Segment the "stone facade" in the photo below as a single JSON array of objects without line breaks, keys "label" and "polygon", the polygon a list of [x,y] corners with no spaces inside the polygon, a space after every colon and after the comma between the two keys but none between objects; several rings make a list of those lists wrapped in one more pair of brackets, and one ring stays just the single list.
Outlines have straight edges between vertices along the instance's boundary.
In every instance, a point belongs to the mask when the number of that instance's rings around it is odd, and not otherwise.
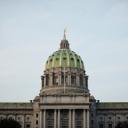
[{"label": "stone facade", "polygon": [[114,103],[109,102],[105,102],[99,103],[97,101],[96,106],[96,121],[97,127],[110,128],[116,128],[114,127],[118,124],[117,123],[124,121],[128,121],[128,103],[122,102],[112,102]]},{"label": "stone facade", "polygon": [[19,122],[20,122],[20,123],[22,127],[23,128],[31,128],[33,125],[33,111],[32,104],[34,103],[0,103],[0,118],[11,118]]},{"label": "stone facade", "polygon": [[41,81],[42,85],[39,95],[35,97],[35,99],[29,103],[0,103],[0,118],[12,118],[18,121],[22,126],[22,128],[115,128],[116,124],[120,121],[128,121],[128,103],[118,102],[113,103],[107,102],[105,103],[97,101],[93,96],[92,97],[88,88],[88,77],[84,68],[83,62],[79,55],[74,52],[70,50],[69,44],[64,33],[64,37],[60,44],[60,49],[52,54],[47,60],[45,68],[44,73],[41,77]]}]

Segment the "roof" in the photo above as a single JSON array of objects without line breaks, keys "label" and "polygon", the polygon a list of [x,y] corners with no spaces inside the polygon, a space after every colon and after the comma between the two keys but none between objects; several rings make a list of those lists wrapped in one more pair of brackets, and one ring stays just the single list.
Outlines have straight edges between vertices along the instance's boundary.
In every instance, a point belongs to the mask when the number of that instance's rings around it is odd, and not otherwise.
[{"label": "roof", "polygon": [[60,68],[68,67],[69,68],[78,68],[84,70],[84,64],[80,56],[75,53],[75,52],[70,50],[69,43],[67,39],[66,38],[65,29],[64,31],[64,35],[63,39],[62,39],[60,44],[60,48],[59,50],[54,52],[53,54],[49,56],[47,61],[46,62],[45,67],[46,71],[47,69]]},{"label": "roof", "polygon": [[96,108],[99,109],[128,109],[128,102],[100,102],[96,104]]},{"label": "roof", "polygon": [[80,56],[75,53],[76,52],[69,50],[71,49],[61,49],[55,52],[50,56],[49,57],[46,63],[45,69],[48,69],[60,67],[66,67],[79,68],[84,70],[84,64]]},{"label": "roof", "polygon": [[20,103],[16,102],[14,103],[8,102],[1,102],[0,105],[0,109],[32,109],[32,103],[26,102],[18,102]]}]

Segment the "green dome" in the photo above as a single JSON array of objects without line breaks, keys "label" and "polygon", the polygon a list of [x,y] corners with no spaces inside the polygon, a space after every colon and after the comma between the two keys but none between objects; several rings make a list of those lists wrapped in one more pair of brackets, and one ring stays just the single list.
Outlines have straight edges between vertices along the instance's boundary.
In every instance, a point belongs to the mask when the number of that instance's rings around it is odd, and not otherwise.
[{"label": "green dome", "polygon": [[45,68],[46,70],[49,69],[63,67],[79,68],[84,70],[84,65],[82,60],[80,56],[75,53],[76,52],[69,50],[71,49],[65,48],[63,48],[55,52],[50,56],[49,57],[46,63],[46,67]]},{"label": "green dome", "polygon": [[84,65],[82,60],[80,56],[75,53],[75,52],[70,50],[68,40],[66,39],[65,30],[64,31],[64,36],[62,40],[61,41],[60,45],[60,49],[52,54],[53,55],[49,56],[48,60],[47,60],[45,69],[48,70],[46,69],[58,68],[62,68],[64,67],[69,68],[67,67],[72,68],[77,68],[85,70],[84,69]]}]

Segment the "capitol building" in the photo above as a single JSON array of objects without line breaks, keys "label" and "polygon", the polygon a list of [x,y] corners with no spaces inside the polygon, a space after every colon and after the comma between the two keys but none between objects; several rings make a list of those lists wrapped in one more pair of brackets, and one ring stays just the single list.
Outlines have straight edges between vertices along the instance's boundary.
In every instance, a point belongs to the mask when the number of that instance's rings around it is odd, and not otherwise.
[{"label": "capitol building", "polygon": [[13,103],[14,102],[4,103],[0,102],[0,118],[11,118],[17,121],[21,124],[22,128],[115,128],[118,122],[124,121],[128,121],[128,102],[101,102],[94,97],[89,90],[88,79],[82,58],[76,53],[72,50],[64,32],[64,36],[60,43],[60,48],[49,56],[46,62],[44,72],[41,77],[41,88],[39,93],[31,102],[17,103],[19,102]]}]

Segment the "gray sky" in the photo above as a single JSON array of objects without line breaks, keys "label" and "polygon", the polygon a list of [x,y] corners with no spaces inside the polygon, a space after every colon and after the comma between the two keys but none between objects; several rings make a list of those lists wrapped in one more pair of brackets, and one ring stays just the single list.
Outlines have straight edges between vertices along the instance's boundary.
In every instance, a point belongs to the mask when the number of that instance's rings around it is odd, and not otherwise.
[{"label": "gray sky", "polygon": [[91,94],[101,101],[128,101],[128,40],[128,0],[0,0],[0,101],[28,101],[38,95],[41,86],[40,77],[43,73],[45,63],[49,55],[51,54],[59,48],[59,43],[63,36],[63,31],[66,26],[67,28],[67,37],[70,43],[71,49],[81,56],[84,62],[87,74],[89,75],[89,87]]}]

